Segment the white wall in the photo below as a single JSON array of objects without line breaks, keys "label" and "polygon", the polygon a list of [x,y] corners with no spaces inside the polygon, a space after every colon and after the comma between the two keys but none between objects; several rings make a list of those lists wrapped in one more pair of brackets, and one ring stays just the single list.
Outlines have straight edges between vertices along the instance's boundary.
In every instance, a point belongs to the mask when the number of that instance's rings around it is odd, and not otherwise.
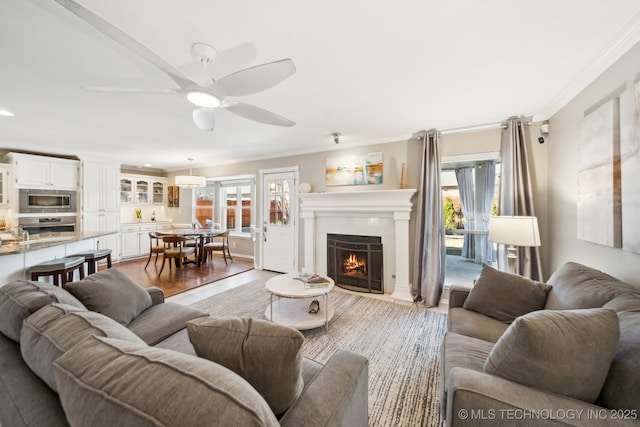
[{"label": "white wall", "polygon": [[547,236],[551,249],[549,261],[552,272],[567,261],[574,261],[600,269],[631,284],[640,285],[640,276],[639,271],[640,255],[576,239],[577,223],[577,152],[581,137],[579,122],[584,116],[586,111],[618,94],[624,89],[631,86],[639,77],[640,65],[640,43],[627,53],[550,119],[550,135],[546,144],[549,148],[548,158],[549,178],[548,196],[549,216],[549,232]]}]

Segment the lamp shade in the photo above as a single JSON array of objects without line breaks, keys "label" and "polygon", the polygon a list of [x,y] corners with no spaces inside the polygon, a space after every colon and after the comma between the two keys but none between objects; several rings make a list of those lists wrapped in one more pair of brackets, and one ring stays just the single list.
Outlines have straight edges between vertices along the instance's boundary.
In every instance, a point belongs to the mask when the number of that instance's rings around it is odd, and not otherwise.
[{"label": "lamp shade", "polygon": [[176,175],[175,178],[175,185],[180,187],[191,188],[198,188],[206,186],[206,177],[202,176],[184,175]]},{"label": "lamp shade", "polygon": [[537,218],[532,216],[497,216],[491,218],[489,226],[489,232],[488,237],[489,241],[501,244],[517,246],[522,246],[529,247],[540,246],[540,239]]}]

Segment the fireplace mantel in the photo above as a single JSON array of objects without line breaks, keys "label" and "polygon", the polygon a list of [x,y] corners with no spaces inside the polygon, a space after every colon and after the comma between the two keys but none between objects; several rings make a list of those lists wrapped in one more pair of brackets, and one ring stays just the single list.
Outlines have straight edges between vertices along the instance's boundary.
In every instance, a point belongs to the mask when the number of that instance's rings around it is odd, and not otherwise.
[{"label": "fireplace mantel", "polygon": [[343,212],[388,213],[403,212],[410,213],[412,208],[411,197],[416,193],[416,189],[363,191],[351,192],[311,193],[300,194],[302,212],[314,211],[317,212]]},{"label": "fireplace mantel", "polygon": [[[392,290],[391,299],[412,302],[412,298],[409,276],[409,229],[408,225],[412,208],[411,198],[416,193],[416,189],[398,189],[392,190],[357,191],[322,193],[304,193],[299,195],[301,216],[304,222],[304,271],[326,273],[326,230],[341,233],[356,227],[373,235],[377,234],[382,235],[385,248],[385,291]],[[369,227],[372,231],[367,231]]]}]

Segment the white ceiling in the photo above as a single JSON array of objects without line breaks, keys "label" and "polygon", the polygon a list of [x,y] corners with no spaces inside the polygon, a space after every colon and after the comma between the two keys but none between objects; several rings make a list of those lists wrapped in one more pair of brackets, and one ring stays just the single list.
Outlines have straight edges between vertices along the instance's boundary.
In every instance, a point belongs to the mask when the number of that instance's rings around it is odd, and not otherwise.
[{"label": "white ceiling", "polygon": [[15,118],[0,117],[0,148],[72,155],[89,153],[131,165],[152,164],[154,168],[173,170],[188,167],[187,157],[195,158],[194,166],[335,149],[331,132],[342,132],[340,148],[404,139],[424,128],[447,129],[500,121],[518,113],[545,120],[640,39],[640,2],[636,0],[487,0],[436,1],[432,0],[309,1],[299,0],[80,0],[82,4],[111,22],[182,71],[193,70],[190,47],[195,42],[209,43],[220,53],[210,70],[216,79],[243,68],[291,57],[298,71],[278,86],[240,99],[298,122],[289,129],[252,122],[223,110],[218,112],[214,132],[199,131],[191,120],[191,105],[182,95],[143,95],[87,93],[80,86],[102,86],[155,88],[177,87],[165,74],[100,33],[51,0],[0,0],[0,108],[15,112]]}]

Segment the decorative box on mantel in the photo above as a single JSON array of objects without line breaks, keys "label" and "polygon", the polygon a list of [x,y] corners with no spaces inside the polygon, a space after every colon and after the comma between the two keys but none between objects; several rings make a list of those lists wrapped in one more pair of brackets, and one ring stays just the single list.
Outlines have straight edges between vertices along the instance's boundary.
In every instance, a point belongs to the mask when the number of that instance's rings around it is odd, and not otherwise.
[{"label": "decorative box on mantel", "polygon": [[384,291],[391,294],[391,299],[412,302],[409,268],[409,221],[412,208],[411,198],[416,193],[416,189],[402,189],[400,190],[381,190],[299,194],[301,202],[300,207],[304,230],[304,271],[327,274],[327,233],[380,236],[383,244],[384,281]]}]

